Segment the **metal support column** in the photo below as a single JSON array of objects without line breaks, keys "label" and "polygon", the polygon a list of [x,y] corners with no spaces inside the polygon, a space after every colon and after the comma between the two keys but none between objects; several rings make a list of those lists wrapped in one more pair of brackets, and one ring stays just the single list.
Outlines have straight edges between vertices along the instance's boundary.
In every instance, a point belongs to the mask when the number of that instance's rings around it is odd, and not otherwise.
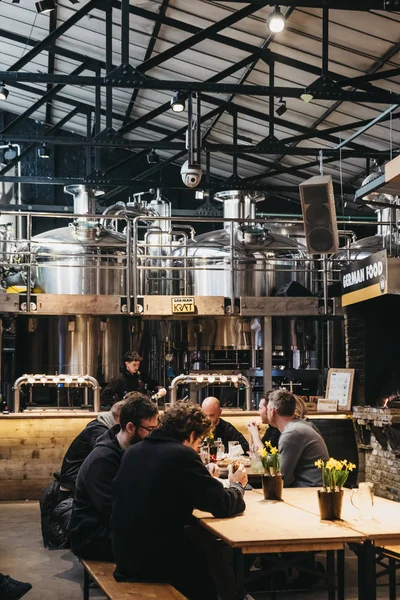
[{"label": "metal support column", "polygon": [[264,318],[263,345],[263,381],[264,391],[272,390],[272,317],[266,315]]}]

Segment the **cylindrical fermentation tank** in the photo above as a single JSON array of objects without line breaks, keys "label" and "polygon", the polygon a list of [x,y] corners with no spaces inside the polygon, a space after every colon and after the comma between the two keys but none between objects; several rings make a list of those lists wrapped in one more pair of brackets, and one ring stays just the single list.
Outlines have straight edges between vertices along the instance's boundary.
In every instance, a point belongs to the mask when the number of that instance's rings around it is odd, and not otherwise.
[{"label": "cylindrical fermentation tank", "polygon": [[[296,241],[268,230],[260,225],[248,222],[256,217],[256,203],[265,198],[248,192],[232,190],[217,193],[213,199],[223,202],[223,214],[225,219],[237,219],[238,223],[224,222],[224,228],[197,236],[193,240],[188,242],[184,261],[184,251],[180,249],[174,251],[181,265],[189,267],[186,294],[198,296],[221,296],[230,299],[244,297],[258,297],[274,295],[284,284],[294,280],[306,286],[308,279],[308,264],[306,260],[306,248]],[[262,347],[262,336],[258,327],[254,327],[252,319],[232,316],[217,318],[199,318],[188,324],[188,345],[191,350],[230,349],[244,350]],[[179,280],[183,281],[183,273]]]},{"label": "cylindrical fermentation tank", "polygon": [[[83,186],[71,186],[65,190],[74,195],[74,213],[83,215],[67,227],[59,228],[34,236],[29,244],[32,258],[31,279],[37,293],[43,293],[60,295],[60,315],[64,312],[69,295],[109,295],[124,296],[126,292],[126,272],[127,260],[126,235],[103,228],[98,219],[88,218],[85,214],[95,215],[94,195]],[[18,316],[17,321],[17,370],[32,373],[48,373],[90,374],[101,382],[108,381],[117,374],[121,363],[123,346],[123,332],[128,337],[130,328],[128,321],[121,316],[95,316],[78,314],[74,316],[45,316],[32,317]],[[19,248],[22,257],[28,249],[29,245]],[[125,346],[131,345],[126,341]]]}]

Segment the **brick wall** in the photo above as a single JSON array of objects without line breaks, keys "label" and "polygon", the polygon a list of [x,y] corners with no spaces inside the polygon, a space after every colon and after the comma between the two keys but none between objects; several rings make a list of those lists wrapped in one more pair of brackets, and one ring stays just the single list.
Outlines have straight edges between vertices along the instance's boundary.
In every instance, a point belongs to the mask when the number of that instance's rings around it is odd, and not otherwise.
[{"label": "brick wall", "polygon": [[[391,447],[386,434],[391,427],[398,427],[400,420],[400,410],[368,407],[354,407],[354,417],[357,421],[358,425],[362,427],[375,428],[376,436],[371,432],[369,449],[366,449],[364,453],[365,459],[365,480],[374,483],[374,493],[382,497],[400,502],[400,456],[397,456]],[[384,447],[378,442],[377,437],[380,438]],[[360,472],[359,480],[363,480]]]},{"label": "brick wall", "polygon": [[390,449],[384,450],[377,441],[375,437],[371,434],[371,442],[372,450],[366,452],[365,459],[365,480],[374,483],[374,493],[387,499],[400,501],[400,459]]}]

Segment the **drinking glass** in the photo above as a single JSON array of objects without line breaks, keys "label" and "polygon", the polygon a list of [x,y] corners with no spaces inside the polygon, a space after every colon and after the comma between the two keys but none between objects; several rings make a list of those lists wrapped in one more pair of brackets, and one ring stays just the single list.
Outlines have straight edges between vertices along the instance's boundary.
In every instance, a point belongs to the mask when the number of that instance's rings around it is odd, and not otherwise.
[{"label": "drinking glass", "polygon": [[239,446],[239,441],[229,441],[228,444],[228,453],[230,456],[234,456],[238,455],[238,451],[237,447]]},{"label": "drinking glass", "polygon": [[202,461],[205,465],[210,463],[210,450],[209,446],[202,446],[200,449],[200,457]]}]

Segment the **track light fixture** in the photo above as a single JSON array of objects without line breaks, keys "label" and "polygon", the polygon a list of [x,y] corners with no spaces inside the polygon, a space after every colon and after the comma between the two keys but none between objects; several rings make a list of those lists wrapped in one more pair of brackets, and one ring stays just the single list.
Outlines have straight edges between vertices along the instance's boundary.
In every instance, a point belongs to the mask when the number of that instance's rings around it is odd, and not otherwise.
[{"label": "track light fixture", "polygon": [[44,142],[38,149],[38,157],[42,159],[49,159],[50,157],[50,150]]},{"label": "track light fixture", "polygon": [[9,93],[9,91],[6,87],[3,82],[1,82],[0,87],[0,100],[7,100]]},{"label": "track light fixture", "polygon": [[8,147],[4,152],[4,159],[6,162],[7,163],[11,161],[16,158],[17,154],[17,150],[15,149],[11,143],[10,144],[9,142]]},{"label": "track light fixture", "polygon": [[36,9],[38,14],[48,13],[54,10],[55,8],[55,4],[54,0],[40,0],[35,3]]},{"label": "track light fixture", "polygon": [[146,156],[147,162],[150,164],[158,164],[160,160],[160,157],[154,149],[152,149]]},{"label": "track light fixture", "polygon": [[266,22],[269,29],[271,33],[280,33],[285,29],[286,23],[285,17],[282,14],[278,5],[276,5],[274,10],[268,17]]},{"label": "track light fixture", "polygon": [[279,101],[279,104],[275,111],[275,112],[278,116],[282,116],[287,110],[286,101],[281,97]]},{"label": "track light fixture", "polygon": [[175,112],[179,113],[184,111],[185,109],[185,99],[184,95],[180,92],[175,92],[174,96],[173,97],[170,102],[171,109]]}]

